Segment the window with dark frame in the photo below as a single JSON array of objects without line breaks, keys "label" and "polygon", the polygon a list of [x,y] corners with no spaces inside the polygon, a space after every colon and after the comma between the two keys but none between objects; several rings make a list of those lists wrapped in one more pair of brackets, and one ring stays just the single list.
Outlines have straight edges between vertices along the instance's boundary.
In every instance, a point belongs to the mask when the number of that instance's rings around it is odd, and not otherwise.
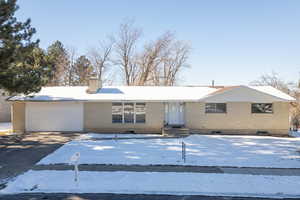
[{"label": "window with dark frame", "polygon": [[123,107],[122,103],[112,103],[112,123],[122,123],[123,121]]},{"label": "window with dark frame", "polygon": [[271,103],[252,103],[251,106],[251,112],[254,113],[259,113],[272,114],[273,112],[273,104]]},{"label": "window with dark frame", "polygon": [[124,103],[124,123],[134,123],[134,103]]},{"label": "window with dark frame", "polygon": [[116,103],[112,103],[112,123],[145,123],[146,121],[146,104],[144,103],[133,103],[129,102],[125,103],[118,102]]},{"label": "window with dark frame", "polygon": [[205,113],[226,113],[227,111],[227,107],[226,103],[206,103],[205,106]]},{"label": "window with dark frame", "polygon": [[135,111],[136,117],[136,123],[145,123],[146,121],[146,104],[144,103],[136,103],[136,107]]}]

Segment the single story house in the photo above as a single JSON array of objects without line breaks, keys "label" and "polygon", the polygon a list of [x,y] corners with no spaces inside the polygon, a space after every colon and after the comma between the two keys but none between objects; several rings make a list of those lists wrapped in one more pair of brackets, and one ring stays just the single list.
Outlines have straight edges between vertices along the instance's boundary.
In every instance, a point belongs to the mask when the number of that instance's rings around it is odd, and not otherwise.
[{"label": "single story house", "polygon": [[226,87],[176,86],[117,86],[101,87],[101,83],[93,77],[88,86],[68,87],[45,87],[38,93],[28,96],[14,96],[9,99],[12,105],[12,121],[13,131],[18,132],[52,131],[101,132],[124,132],[147,133],[161,133],[165,127],[182,128],[188,129],[190,133],[224,133],[255,134],[261,132],[267,132],[273,134],[288,134],[290,125],[289,120],[289,107],[294,98],[270,86],[234,86]]}]

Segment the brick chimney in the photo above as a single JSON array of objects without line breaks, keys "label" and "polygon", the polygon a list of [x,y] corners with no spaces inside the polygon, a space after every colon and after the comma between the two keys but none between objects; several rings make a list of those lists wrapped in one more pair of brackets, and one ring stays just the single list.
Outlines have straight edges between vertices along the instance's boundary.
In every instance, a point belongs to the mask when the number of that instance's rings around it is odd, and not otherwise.
[{"label": "brick chimney", "polygon": [[92,93],[97,93],[97,92],[102,86],[101,81],[98,77],[96,73],[94,73],[90,75],[88,85],[87,93],[94,94]]}]

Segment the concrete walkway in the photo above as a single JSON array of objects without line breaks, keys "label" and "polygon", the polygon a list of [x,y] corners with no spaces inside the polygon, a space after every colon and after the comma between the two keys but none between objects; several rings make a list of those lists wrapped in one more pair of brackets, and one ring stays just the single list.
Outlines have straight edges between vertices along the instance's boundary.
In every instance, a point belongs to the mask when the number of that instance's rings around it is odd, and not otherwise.
[{"label": "concrete walkway", "polygon": [[[142,194],[111,194],[91,193],[79,194],[57,193],[23,193],[19,194],[7,195],[0,196],[0,200],[37,200],[41,199],[48,200],[271,200],[275,198],[269,198],[247,197],[241,197],[219,196],[214,196],[192,195],[164,195],[154,194],[150,195]],[[295,200],[295,198],[283,198],[286,200]]]},{"label": "concrete walkway", "polygon": [[127,137],[122,137],[118,136],[117,138],[115,137],[111,137],[95,138],[89,138],[88,140],[94,141],[105,140],[131,140],[135,139],[133,140],[139,139],[143,140],[148,139],[165,139],[169,138],[170,139],[175,138],[179,138],[186,137],[186,135],[169,136],[158,135],[156,136],[152,136],[138,137],[134,137],[134,136],[129,138]]},{"label": "concrete walkway", "polygon": [[[79,170],[84,171],[123,171],[146,172],[179,172],[202,173],[215,173],[238,174],[263,175],[291,176],[300,176],[300,168],[291,169],[287,168],[265,168],[243,167],[229,167],[223,166],[225,167],[211,166],[190,166],[168,165],[117,165],[95,164],[79,164]],[[54,164],[50,165],[35,165],[32,170],[73,170],[74,167],[72,165],[62,164]]]}]

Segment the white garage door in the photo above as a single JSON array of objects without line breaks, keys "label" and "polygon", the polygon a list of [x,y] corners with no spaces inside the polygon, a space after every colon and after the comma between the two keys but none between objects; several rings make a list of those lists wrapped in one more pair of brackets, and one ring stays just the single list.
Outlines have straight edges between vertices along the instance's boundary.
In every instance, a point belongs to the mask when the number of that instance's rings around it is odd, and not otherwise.
[{"label": "white garage door", "polygon": [[26,131],[83,131],[83,103],[77,102],[52,102],[54,103],[46,102],[30,102],[26,104]]}]

